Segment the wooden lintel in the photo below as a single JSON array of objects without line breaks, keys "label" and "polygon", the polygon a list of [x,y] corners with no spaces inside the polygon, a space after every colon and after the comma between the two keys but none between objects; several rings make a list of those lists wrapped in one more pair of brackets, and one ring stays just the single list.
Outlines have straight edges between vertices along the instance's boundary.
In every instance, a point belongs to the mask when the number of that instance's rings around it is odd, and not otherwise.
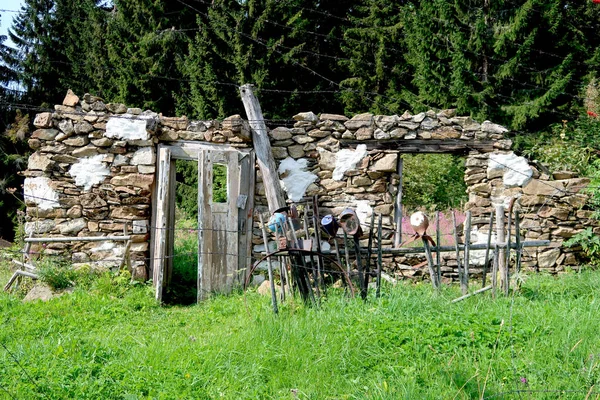
[{"label": "wooden lintel", "polygon": [[472,150],[476,150],[486,152],[490,152],[494,150],[494,141],[469,140],[451,139],[396,139],[383,141],[375,140],[366,140],[362,141],[356,140],[341,140],[340,143],[343,147],[353,147],[359,144],[365,144],[368,150],[394,150],[400,153],[442,153],[465,154]]}]

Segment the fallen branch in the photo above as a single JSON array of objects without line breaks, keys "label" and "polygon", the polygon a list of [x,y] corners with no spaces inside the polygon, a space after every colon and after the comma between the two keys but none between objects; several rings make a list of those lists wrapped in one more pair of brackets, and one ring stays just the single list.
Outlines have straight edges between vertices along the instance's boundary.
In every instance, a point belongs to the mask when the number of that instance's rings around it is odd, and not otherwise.
[{"label": "fallen branch", "polygon": [[454,299],[451,303],[453,303],[458,302],[477,294],[482,293],[491,289],[492,289],[492,286],[490,285],[475,291],[469,294],[467,294],[458,298]]}]

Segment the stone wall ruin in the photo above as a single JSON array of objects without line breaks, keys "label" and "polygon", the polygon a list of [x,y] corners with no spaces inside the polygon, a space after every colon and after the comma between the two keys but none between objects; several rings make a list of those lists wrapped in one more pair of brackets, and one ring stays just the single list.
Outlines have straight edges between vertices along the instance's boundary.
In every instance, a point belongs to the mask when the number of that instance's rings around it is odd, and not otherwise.
[{"label": "stone wall ruin", "polygon": [[[518,198],[516,205],[523,217],[522,228],[523,240],[546,239],[551,241],[550,247],[528,249],[523,262],[527,268],[558,272],[579,262],[576,252],[562,246],[563,241],[594,222],[586,205],[586,196],[580,192],[590,181],[568,172],[544,172],[537,166],[512,152],[505,128],[487,121],[479,123],[468,117],[456,116],[453,110],[389,116],[362,114],[353,117],[305,112],[295,115],[293,126],[272,128],[269,134],[280,177],[291,202],[302,202],[309,196],[318,195],[322,212],[336,215],[345,207],[354,207],[364,224],[373,212],[383,215],[385,245],[392,245],[394,203],[399,177],[396,171],[399,146],[406,152],[424,146],[446,145],[466,149],[465,180],[468,186],[469,201],[464,208],[473,214],[473,241],[482,242],[487,236],[487,222],[494,205]],[[47,236],[96,236],[122,234],[125,224],[133,235],[131,254],[135,275],[142,280],[148,277],[152,203],[156,178],[156,144],[183,140],[229,145],[236,147],[252,147],[248,123],[238,115],[219,121],[191,121],[184,117],[168,117],[119,104],[106,104],[100,98],[87,94],[81,98],[69,91],[62,105],[56,105],[54,111],[37,114],[29,143],[33,151],[25,175],[26,235]],[[114,242],[78,243],[48,243],[45,254],[67,254],[74,263],[110,267],[117,266],[124,252],[124,244]],[[410,276],[416,274],[406,257],[386,256],[385,263],[388,270]],[[257,170],[255,211],[267,211],[261,175]],[[454,277],[456,261],[448,252],[443,270],[446,277]],[[256,226],[254,243],[259,246],[263,240]]]}]

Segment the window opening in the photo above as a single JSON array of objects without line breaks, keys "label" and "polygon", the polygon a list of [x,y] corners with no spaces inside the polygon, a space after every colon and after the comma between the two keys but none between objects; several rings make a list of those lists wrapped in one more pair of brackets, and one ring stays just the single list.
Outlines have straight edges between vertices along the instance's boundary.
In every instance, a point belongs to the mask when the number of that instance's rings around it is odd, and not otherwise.
[{"label": "window opening", "polygon": [[228,199],[227,184],[227,165],[223,164],[213,163],[212,188],[212,203],[227,203]]}]

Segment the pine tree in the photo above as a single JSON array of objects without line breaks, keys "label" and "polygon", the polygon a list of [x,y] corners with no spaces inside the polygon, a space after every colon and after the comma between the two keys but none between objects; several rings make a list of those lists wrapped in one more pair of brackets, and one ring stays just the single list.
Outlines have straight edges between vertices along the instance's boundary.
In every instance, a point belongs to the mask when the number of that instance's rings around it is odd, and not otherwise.
[{"label": "pine tree", "polygon": [[115,101],[119,101],[129,105],[159,110],[168,115],[173,115],[181,102],[181,95],[188,83],[184,81],[178,65],[187,54],[188,30],[193,27],[194,15],[188,8],[178,2],[151,0],[116,0],[114,4],[114,10],[108,21],[108,31],[106,43],[110,68],[105,96]]}]

